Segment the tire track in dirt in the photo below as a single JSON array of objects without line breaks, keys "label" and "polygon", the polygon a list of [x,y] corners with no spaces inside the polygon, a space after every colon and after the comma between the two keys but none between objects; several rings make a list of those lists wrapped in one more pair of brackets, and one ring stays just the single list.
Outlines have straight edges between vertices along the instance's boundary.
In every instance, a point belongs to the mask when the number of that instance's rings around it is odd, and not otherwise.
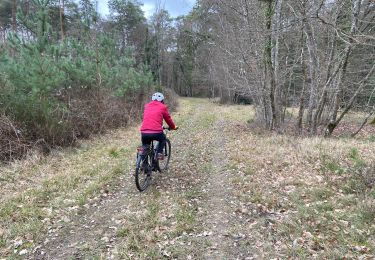
[{"label": "tire track in dirt", "polygon": [[237,212],[239,206],[235,194],[235,188],[232,182],[233,177],[228,169],[228,159],[227,157],[229,152],[226,147],[227,142],[233,140],[234,133],[228,130],[229,127],[232,122],[219,118],[214,122],[212,131],[214,133],[212,161],[212,171],[207,182],[207,191],[210,195],[206,201],[207,215],[203,221],[209,232],[208,240],[211,245],[204,257],[206,259],[253,259],[250,247],[243,248],[239,243],[248,238],[239,231],[245,229],[246,222],[239,218]]},{"label": "tire track in dirt", "polygon": [[[106,190],[102,191],[101,195],[90,199],[88,203],[81,208],[73,209],[73,214],[58,221],[50,226],[47,236],[43,244],[36,248],[34,256],[29,259],[84,259],[99,255],[106,259],[112,258],[111,249],[116,242],[116,233],[121,227],[124,214],[133,214],[140,209],[130,206],[141,202],[140,194],[129,186],[124,184],[131,184],[132,178],[128,176],[124,176],[120,180],[122,184],[109,192]],[[124,169],[124,173],[129,173],[132,169]]]},{"label": "tire track in dirt", "polygon": [[[139,193],[135,187],[133,174],[134,170],[132,165],[124,170],[124,174],[119,180],[119,185],[115,187],[109,193],[106,191],[99,196],[92,198],[82,207],[75,207],[72,211],[73,213],[68,216],[49,224],[48,233],[43,243],[34,249],[34,254],[28,259],[84,259],[96,257],[108,259],[112,258],[117,259],[124,258],[117,253],[121,248],[121,238],[118,238],[118,231],[122,228],[127,225],[127,221],[134,215],[133,219],[137,219],[139,215],[147,215],[147,204],[157,196],[161,196],[162,204],[167,205],[171,205],[167,215],[170,215],[175,205],[174,198],[178,197],[180,192],[187,192],[197,183],[191,180],[191,175],[195,169],[189,171],[189,175],[183,172],[173,174],[180,169],[172,164],[182,164],[189,167],[190,157],[185,151],[179,149],[179,147],[189,146],[189,139],[193,138],[194,134],[190,129],[194,128],[195,121],[197,120],[197,111],[193,111],[188,112],[182,111],[188,114],[183,116],[188,118],[185,124],[186,129],[182,129],[175,135],[184,136],[172,143],[172,149],[171,171],[166,173],[154,175],[152,186],[143,193]],[[146,228],[141,225],[139,232],[144,232]],[[135,158],[123,158],[130,161]]]},{"label": "tire track in dirt", "polygon": [[[183,100],[181,109],[176,117],[181,126],[180,130],[170,134],[172,141],[172,156],[169,172],[154,175],[152,186],[145,193],[139,193],[135,188],[132,163],[125,169],[123,175],[116,186],[91,199],[82,207],[73,209],[71,215],[51,224],[45,240],[37,249],[30,259],[86,259],[90,258],[109,259],[161,259],[244,259],[250,255],[236,246],[238,239],[242,239],[234,230],[239,230],[243,224],[234,213],[237,206],[230,174],[227,170],[227,158],[226,143],[230,141],[234,133],[226,130],[231,123],[217,116],[221,111],[220,107],[206,101],[196,100]],[[123,160],[135,159],[130,157]]]},{"label": "tire track in dirt", "polygon": [[[54,211],[59,210],[60,219],[53,218],[45,223],[49,232],[45,236],[45,243],[41,243],[33,255],[26,255],[30,259],[245,259],[298,258],[299,247],[293,248],[296,240],[300,234],[295,233],[295,237],[284,237],[285,224],[292,224],[299,228],[303,222],[290,222],[290,217],[299,212],[293,210],[293,194],[289,195],[289,187],[305,184],[301,182],[292,182],[297,176],[310,177],[310,171],[306,171],[301,175],[292,175],[289,171],[298,169],[284,163],[284,151],[278,151],[279,146],[290,140],[278,137],[261,139],[249,132],[245,124],[246,120],[244,110],[234,106],[222,106],[198,99],[181,99],[180,111],[173,116],[181,127],[179,131],[170,133],[172,144],[172,157],[169,172],[154,175],[154,180],[151,188],[142,194],[137,191],[134,183],[133,170],[134,153],[122,153],[119,160],[126,160],[132,163],[124,163],[122,176],[112,175],[118,183],[103,190],[100,195],[92,195],[85,204],[73,206],[68,210],[72,213],[67,215],[63,205],[57,205]],[[117,142],[115,151],[125,148],[133,149],[139,137],[136,128],[119,131],[121,135],[128,133],[131,138],[127,138],[126,144]],[[104,152],[91,159],[106,158],[108,147]],[[100,167],[100,171],[113,171],[116,165],[112,165],[111,170]],[[324,256],[330,255],[321,251],[313,254]],[[273,148],[272,152],[264,150],[264,146]],[[87,150],[103,147],[101,144]],[[280,176],[282,181],[274,183]],[[17,251],[14,258],[20,258]],[[62,170],[57,166],[56,172]],[[108,141],[114,140],[113,135]],[[83,163],[89,165],[92,161]]]},{"label": "tire track in dirt", "polygon": [[216,121],[212,130],[214,133],[215,140],[212,148],[214,152],[212,156],[212,163],[213,167],[207,185],[208,193],[211,194],[208,198],[207,205],[208,219],[205,220],[207,226],[210,231],[210,241],[212,245],[205,256],[206,259],[227,259],[230,257],[229,252],[231,239],[228,239],[229,217],[230,208],[228,206],[229,195],[231,187],[228,183],[228,178],[225,173],[225,167],[227,163],[224,148],[227,141],[225,135],[223,135],[224,121],[219,120]]}]

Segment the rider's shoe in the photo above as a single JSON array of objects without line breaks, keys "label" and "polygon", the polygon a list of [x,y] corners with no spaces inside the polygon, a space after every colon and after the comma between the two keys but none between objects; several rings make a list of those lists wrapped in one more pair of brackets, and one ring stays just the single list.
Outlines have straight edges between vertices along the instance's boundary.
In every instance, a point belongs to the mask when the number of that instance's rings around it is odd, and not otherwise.
[{"label": "rider's shoe", "polygon": [[157,154],[157,159],[160,160],[164,160],[164,156],[165,158],[164,154],[160,153]]}]

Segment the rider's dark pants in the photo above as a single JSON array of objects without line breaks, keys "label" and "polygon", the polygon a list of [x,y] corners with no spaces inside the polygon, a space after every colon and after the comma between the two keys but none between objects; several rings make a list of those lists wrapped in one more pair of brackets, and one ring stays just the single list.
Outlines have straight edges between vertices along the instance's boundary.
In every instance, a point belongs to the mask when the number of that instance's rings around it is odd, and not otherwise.
[{"label": "rider's dark pants", "polygon": [[166,137],[164,133],[162,132],[158,133],[141,133],[142,145],[150,145],[153,140],[159,141],[158,150],[157,152],[159,153],[163,153],[163,149],[165,145],[166,139]]}]

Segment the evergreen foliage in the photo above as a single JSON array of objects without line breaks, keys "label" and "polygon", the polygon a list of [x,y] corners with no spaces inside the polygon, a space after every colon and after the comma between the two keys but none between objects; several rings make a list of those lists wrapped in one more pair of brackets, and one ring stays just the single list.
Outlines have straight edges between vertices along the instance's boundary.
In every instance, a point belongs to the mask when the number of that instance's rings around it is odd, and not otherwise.
[{"label": "evergreen foliage", "polygon": [[[32,0],[33,12],[24,12],[20,7],[16,18],[20,26],[30,34],[26,38],[24,34],[14,33],[9,35],[6,44],[2,46],[5,51],[0,54],[0,113],[14,121],[18,127],[18,133],[31,143],[40,140],[47,146],[71,144],[78,137],[84,137],[92,133],[98,132],[110,127],[125,125],[129,117],[126,113],[130,107],[129,103],[136,108],[142,108],[144,94],[150,91],[154,83],[152,74],[145,63],[136,62],[133,44],[127,44],[113,36],[118,28],[113,31],[101,30],[102,26],[106,26],[106,21],[101,21],[90,0],[81,0],[78,10],[73,4],[74,9],[70,13],[72,18],[79,12],[79,21],[70,21],[79,25],[74,32],[69,32],[62,42],[57,33],[51,23],[51,19],[56,19],[56,3],[46,0]],[[124,30],[129,31],[137,24],[145,20],[137,11],[135,19],[123,20]]]}]

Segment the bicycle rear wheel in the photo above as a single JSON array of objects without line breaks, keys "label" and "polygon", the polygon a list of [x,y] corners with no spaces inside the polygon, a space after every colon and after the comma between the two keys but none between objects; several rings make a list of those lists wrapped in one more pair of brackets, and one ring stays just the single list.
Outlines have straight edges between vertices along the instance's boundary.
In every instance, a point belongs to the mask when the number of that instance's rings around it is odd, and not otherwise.
[{"label": "bicycle rear wheel", "polygon": [[152,159],[150,154],[146,154],[148,155],[140,156],[142,155],[137,155],[137,160],[135,174],[135,182],[138,190],[141,192],[147,189],[151,182],[152,164]]},{"label": "bicycle rear wheel", "polygon": [[164,160],[157,160],[157,168],[159,172],[167,171],[169,163],[171,154],[171,144],[169,139],[166,139],[165,145],[163,148]]}]

